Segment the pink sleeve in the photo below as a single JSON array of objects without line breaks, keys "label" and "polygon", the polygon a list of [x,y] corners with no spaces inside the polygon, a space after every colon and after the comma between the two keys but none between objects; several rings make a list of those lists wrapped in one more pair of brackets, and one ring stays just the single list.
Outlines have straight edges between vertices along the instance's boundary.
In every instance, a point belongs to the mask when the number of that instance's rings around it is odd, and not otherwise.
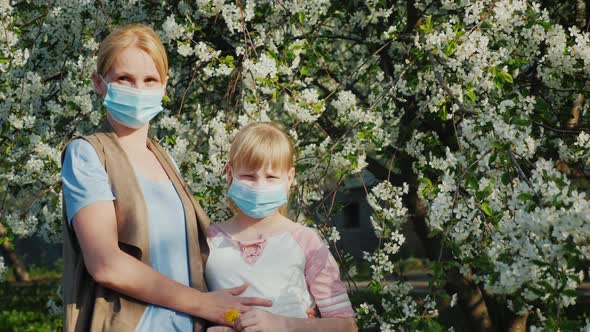
[{"label": "pink sleeve", "polygon": [[305,271],[306,280],[311,294],[313,297],[322,317],[354,317],[354,312],[347,294],[347,290],[340,278],[339,268],[337,263],[327,247],[316,232],[306,227],[304,230],[298,231],[293,233],[295,240],[299,243],[303,250],[306,258]]},{"label": "pink sleeve", "polygon": [[207,239],[209,240],[214,237],[218,234],[222,232],[221,228],[218,226],[214,224],[210,224],[207,230]]}]

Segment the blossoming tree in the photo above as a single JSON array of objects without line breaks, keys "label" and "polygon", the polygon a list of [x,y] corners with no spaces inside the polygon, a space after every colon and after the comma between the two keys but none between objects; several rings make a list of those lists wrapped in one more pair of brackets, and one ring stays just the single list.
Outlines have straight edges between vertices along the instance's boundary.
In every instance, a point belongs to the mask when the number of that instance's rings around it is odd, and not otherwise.
[{"label": "blossoming tree", "polygon": [[[365,254],[372,270],[370,288],[382,301],[362,304],[356,309],[361,327],[377,326],[382,330],[438,330],[436,305],[452,296],[477,330],[523,330],[527,323],[551,328],[563,326],[563,309],[576,303],[576,287],[587,277],[590,257],[590,199],[576,185],[589,174],[590,150],[587,73],[590,68],[590,36],[586,31],[585,2],[506,0],[372,0],[362,1],[292,0],[102,1],[16,1],[0,0],[0,185],[0,224],[4,243],[36,232],[51,241],[60,241],[61,207],[59,168],[63,144],[74,135],[91,131],[106,114],[93,90],[91,80],[97,45],[113,26],[142,21],[158,30],[168,50],[171,67],[164,114],[156,118],[153,135],[169,148],[189,184],[215,222],[226,218],[224,165],[232,135],[248,121],[270,120],[282,123],[294,139],[297,150],[297,182],[292,194],[292,218],[314,225],[335,248],[338,236],[331,224],[333,197],[346,179],[359,178],[365,168],[382,181],[367,191],[374,229],[381,242],[378,250]],[[417,299],[410,296],[411,285],[390,277],[397,274],[397,252],[405,240],[399,229],[406,223],[413,223],[434,264],[434,278],[427,296]],[[341,261],[347,278],[354,269],[346,260]],[[563,18],[571,7],[578,16]]]}]

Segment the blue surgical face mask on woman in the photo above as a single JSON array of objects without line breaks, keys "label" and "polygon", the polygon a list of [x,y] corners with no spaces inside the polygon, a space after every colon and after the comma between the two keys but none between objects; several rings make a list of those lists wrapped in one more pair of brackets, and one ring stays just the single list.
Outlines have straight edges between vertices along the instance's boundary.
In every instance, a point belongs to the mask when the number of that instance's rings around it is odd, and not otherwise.
[{"label": "blue surgical face mask on woman", "polygon": [[107,86],[107,92],[105,96],[103,104],[108,110],[112,118],[125,126],[136,129],[142,127],[164,109],[161,104],[164,94],[164,89],[140,89],[106,82],[101,76],[99,76]]},{"label": "blue surgical face mask on woman", "polygon": [[228,197],[232,199],[240,210],[249,216],[258,219],[266,217],[275,212],[279,207],[287,202],[287,185],[285,180],[275,184],[265,185],[252,185],[239,180],[234,176],[228,192]]}]

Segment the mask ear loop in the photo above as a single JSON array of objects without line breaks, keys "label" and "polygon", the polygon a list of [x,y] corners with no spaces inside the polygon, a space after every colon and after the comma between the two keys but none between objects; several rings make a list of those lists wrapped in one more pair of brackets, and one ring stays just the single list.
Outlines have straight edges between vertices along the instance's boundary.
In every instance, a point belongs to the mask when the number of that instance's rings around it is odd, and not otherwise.
[{"label": "mask ear loop", "polygon": [[[229,172],[229,174],[226,173],[226,174],[228,178],[227,184],[227,188],[226,192],[230,190],[229,189],[232,183],[233,183],[234,177],[233,169],[230,163],[229,162],[226,166],[226,172]],[[230,174],[232,175],[229,175]]]},{"label": "mask ear loop", "polygon": [[103,75],[98,74],[99,77],[105,85],[108,90],[108,84],[102,76]]}]

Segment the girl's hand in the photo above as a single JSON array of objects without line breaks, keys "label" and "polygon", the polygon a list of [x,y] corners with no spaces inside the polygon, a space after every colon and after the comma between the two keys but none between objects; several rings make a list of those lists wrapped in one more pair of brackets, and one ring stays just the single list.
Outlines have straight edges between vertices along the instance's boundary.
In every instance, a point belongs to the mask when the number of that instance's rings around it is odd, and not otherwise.
[{"label": "girl's hand", "polygon": [[252,310],[241,315],[234,323],[234,329],[241,332],[256,332],[279,331],[288,331],[288,318],[283,316],[273,314],[267,311],[258,309],[252,309]]},{"label": "girl's hand", "polygon": [[229,310],[234,309],[243,314],[255,309],[250,306],[265,306],[267,307],[272,305],[272,301],[264,299],[252,297],[239,297],[247,288],[248,284],[243,284],[242,286],[233,288],[215,291],[207,293],[203,293],[200,305],[201,309],[197,315],[216,324],[225,325],[231,325],[231,323],[225,321],[225,315]]},{"label": "girl's hand", "polygon": [[209,327],[206,332],[236,332],[233,328],[221,326],[216,326],[212,327]]}]

